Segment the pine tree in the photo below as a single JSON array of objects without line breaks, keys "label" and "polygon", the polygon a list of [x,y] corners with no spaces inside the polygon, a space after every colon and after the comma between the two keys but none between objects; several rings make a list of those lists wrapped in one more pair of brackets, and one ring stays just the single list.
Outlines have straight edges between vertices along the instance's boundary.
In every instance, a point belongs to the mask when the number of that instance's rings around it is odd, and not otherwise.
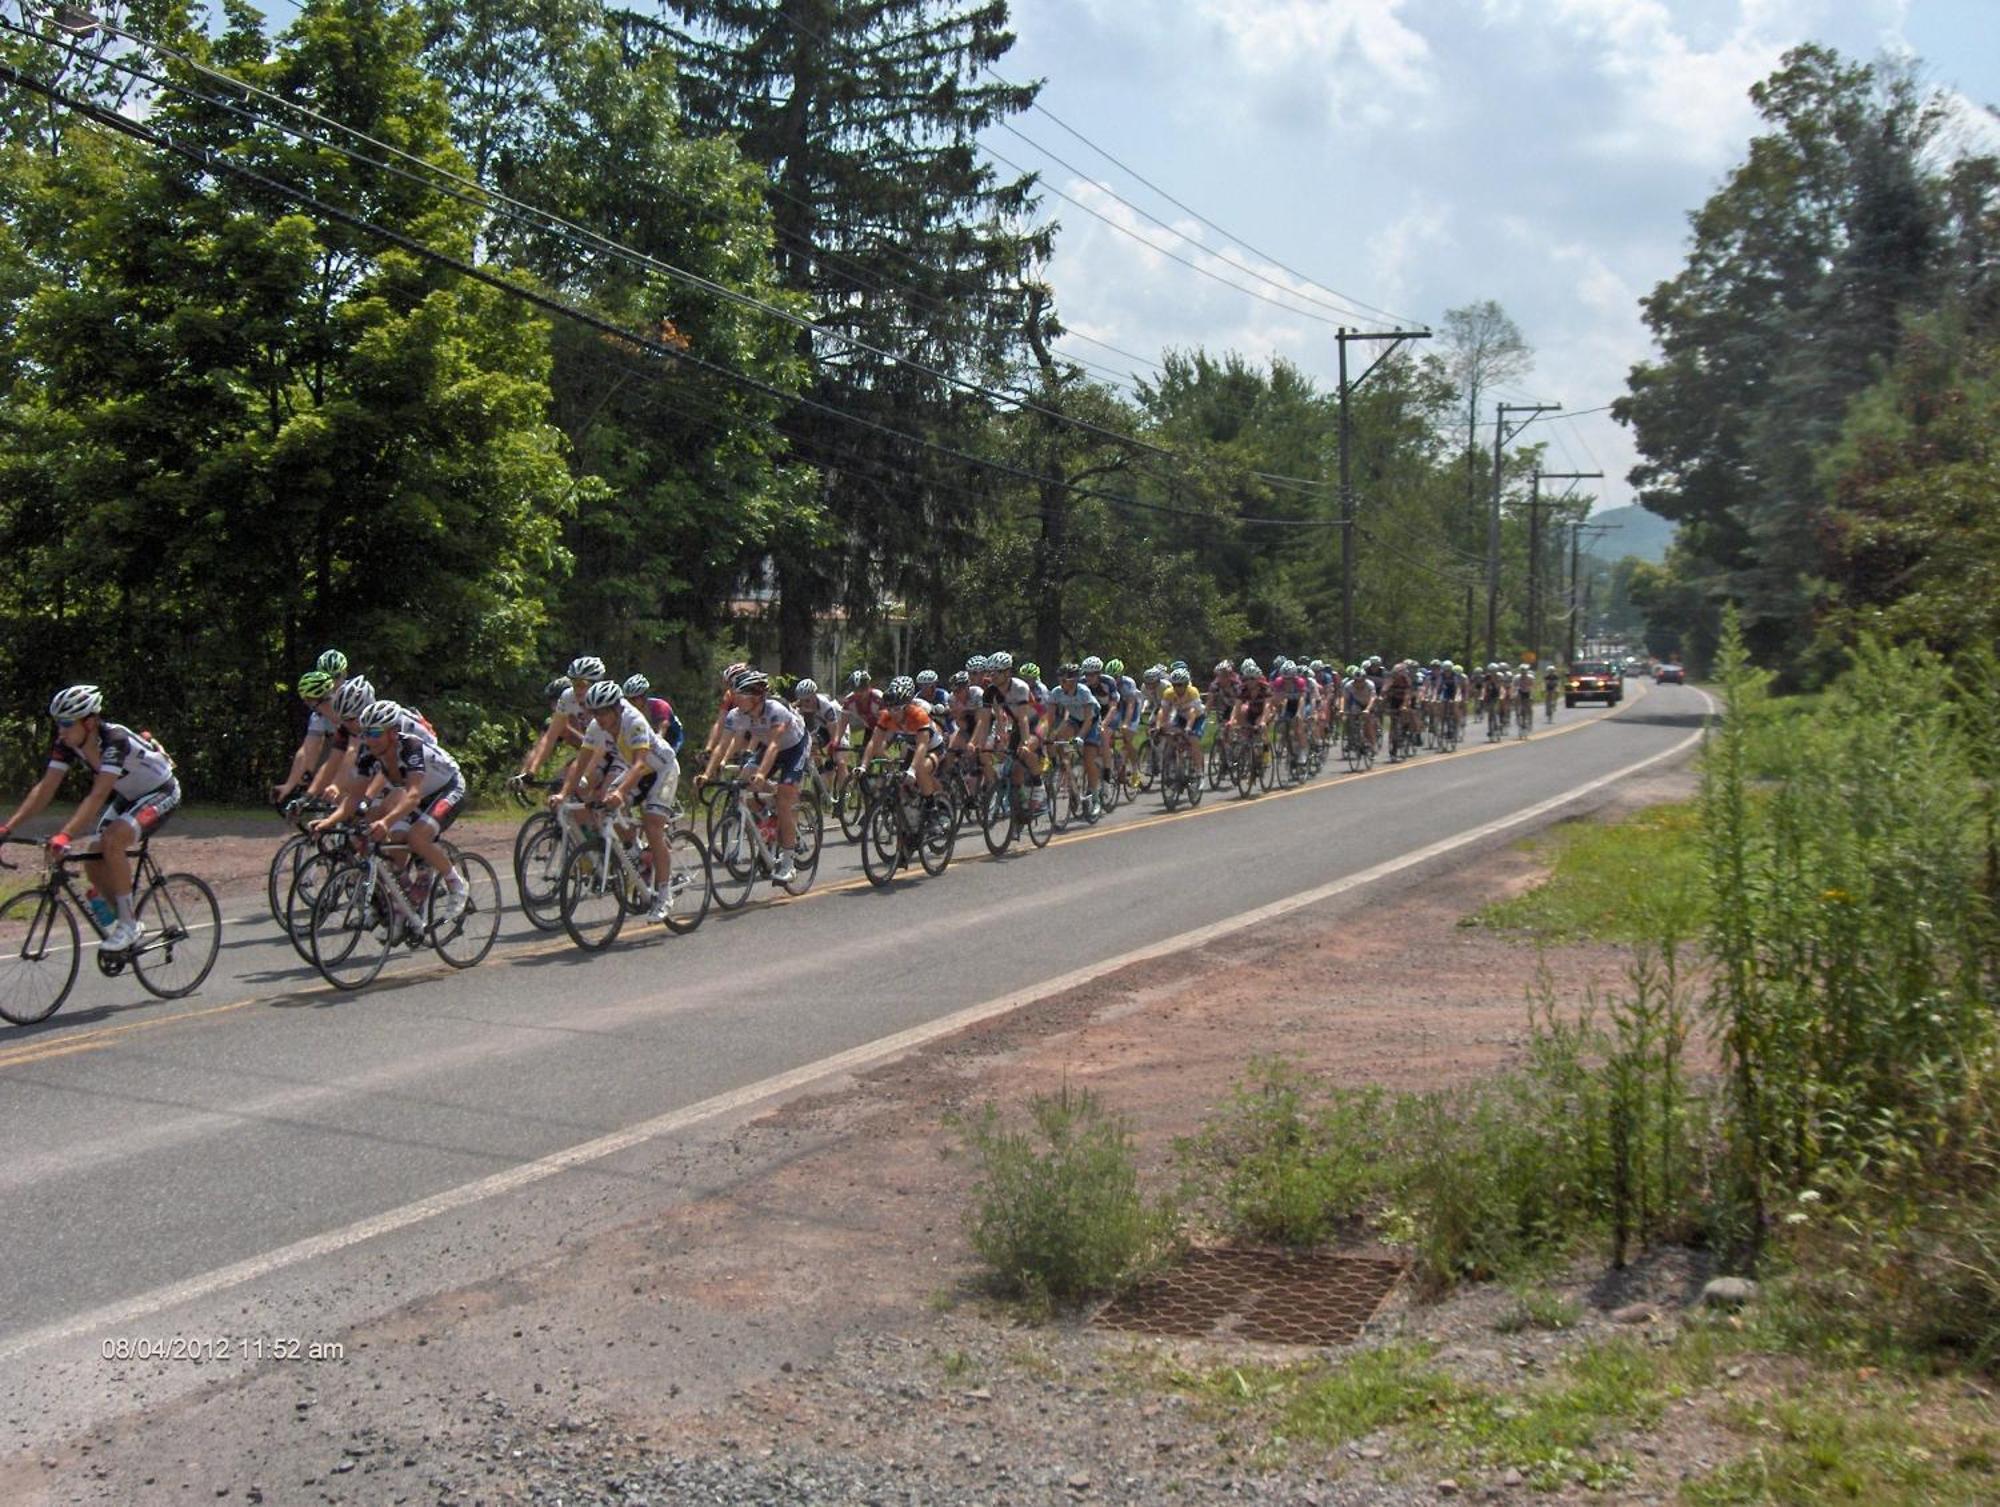
[{"label": "pine tree", "polygon": [[677,51],[683,107],[692,129],[728,134],[766,170],[779,282],[808,299],[817,324],[797,342],[811,370],[809,397],[786,421],[797,455],[820,468],[825,526],[786,530],[771,551],[780,590],[780,655],[786,670],[808,668],[816,613],[838,602],[863,622],[877,614],[884,593],[909,585],[912,565],[945,565],[967,547],[994,483],[989,476],[880,429],[962,445],[988,416],[945,376],[986,378],[1019,361],[1025,318],[1024,273],[1047,253],[1050,231],[1023,229],[1033,180],[1002,181],[976,154],[975,133],[1031,105],[1036,90],[983,76],[1011,47],[1006,0],[667,0],[679,23],[656,32]]}]

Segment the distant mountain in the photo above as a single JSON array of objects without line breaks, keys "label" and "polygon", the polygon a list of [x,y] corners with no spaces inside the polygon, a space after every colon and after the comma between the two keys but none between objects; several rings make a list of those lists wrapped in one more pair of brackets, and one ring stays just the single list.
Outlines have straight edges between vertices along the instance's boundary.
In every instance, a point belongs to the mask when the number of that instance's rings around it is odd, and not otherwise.
[{"label": "distant mountain", "polygon": [[1635,505],[1595,512],[1587,521],[1591,526],[1608,526],[1611,531],[1586,537],[1586,551],[1606,562],[1614,562],[1629,555],[1655,564],[1662,563],[1676,531],[1676,524]]}]

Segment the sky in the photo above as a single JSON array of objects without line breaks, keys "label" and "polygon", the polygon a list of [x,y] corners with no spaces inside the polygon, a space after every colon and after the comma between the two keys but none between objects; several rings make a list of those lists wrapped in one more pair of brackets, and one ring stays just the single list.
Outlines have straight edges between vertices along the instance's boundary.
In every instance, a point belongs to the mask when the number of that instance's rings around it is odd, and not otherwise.
[{"label": "sky", "polygon": [[[1017,45],[998,70],[1009,79],[1043,79],[1041,107],[986,135],[990,149],[1044,174],[1047,212],[1063,223],[1049,275],[1063,320],[1077,333],[1151,360],[1164,348],[1232,349],[1261,362],[1278,354],[1333,387],[1336,324],[1382,329],[1384,312],[1435,327],[1446,309],[1493,298],[1515,319],[1535,353],[1534,369],[1502,396],[1557,403],[1578,414],[1529,431],[1550,441],[1550,469],[1606,472],[1599,507],[1633,501],[1626,474],[1637,459],[1629,434],[1602,411],[1651,348],[1637,301],[1684,260],[1688,218],[1740,160],[1758,124],[1746,93],[1792,45],[1814,39],[1857,59],[1914,53],[1928,82],[1966,96],[1966,131],[2000,149],[2000,127],[1979,107],[2000,102],[1999,0],[1012,0]],[[1122,375],[1147,369],[1098,345],[1072,339],[1066,352]],[[1156,246],[1289,306],[1279,308],[1175,263]],[[1270,259],[1258,257],[1140,184],[1134,172]],[[1112,166],[1065,125],[1134,170]],[[1327,289],[1358,306],[1343,314]]]}]

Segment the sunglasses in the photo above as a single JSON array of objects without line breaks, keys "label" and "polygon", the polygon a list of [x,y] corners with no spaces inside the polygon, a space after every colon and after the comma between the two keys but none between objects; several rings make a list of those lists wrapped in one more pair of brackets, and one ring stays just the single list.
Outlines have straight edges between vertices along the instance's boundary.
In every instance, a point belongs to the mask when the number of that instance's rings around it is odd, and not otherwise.
[{"label": "sunglasses", "polygon": [[56,723],[59,729],[68,729],[77,726],[82,719],[69,719],[57,718]]},{"label": "sunglasses", "polygon": [[362,736],[371,738],[381,736],[390,730],[384,726],[375,726],[373,727],[362,727],[361,732]]}]

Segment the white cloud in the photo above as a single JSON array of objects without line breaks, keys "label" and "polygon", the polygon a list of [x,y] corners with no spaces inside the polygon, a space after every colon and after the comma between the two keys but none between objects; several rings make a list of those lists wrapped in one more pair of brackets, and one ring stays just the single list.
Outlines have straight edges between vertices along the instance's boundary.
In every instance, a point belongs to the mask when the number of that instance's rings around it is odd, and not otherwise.
[{"label": "white cloud", "polygon": [[1366,70],[1398,90],[1421,95],[1433,85],[1428,69],[1432,51],[1424,38],[1400,19],[1405,0],[1196,0],[1196,9],[1226,36],[1247,68],[1259,74],[1285,73],[1301,68],[1330,69],[1358,60]]},{"label": "white cloud", "polygon": [[1390,307],[1399,307],[1409,300],[1412,276],[1420,264],[1430,261],[1454,244],[1450,229],[1452,214],[1448,207],[1420,194],[1411,208],[1372,234],[1367,241],[1370,296]]}]

